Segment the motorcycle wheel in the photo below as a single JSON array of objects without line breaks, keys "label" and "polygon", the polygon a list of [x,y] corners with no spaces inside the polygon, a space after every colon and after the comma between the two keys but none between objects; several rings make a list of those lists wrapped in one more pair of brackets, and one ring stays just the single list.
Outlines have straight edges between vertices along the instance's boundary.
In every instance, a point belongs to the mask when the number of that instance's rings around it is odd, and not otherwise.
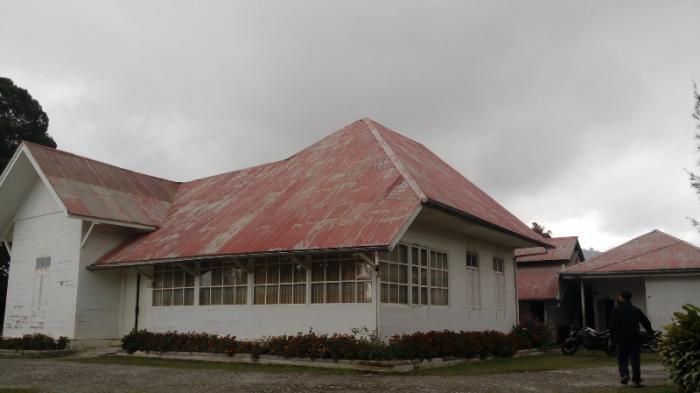
[{"label": "motorcycle wheel", "polygon": [[578,348],[578,347],[577,343],[573,342],[564,342],[561,349],[562,353],[566,355],[572,355],[576,353]]},{"label": "motorcycle wheel", "polygon": [[652,342],[644,346],[648,349],[648,350],[654,353],[657,353],[659,350],[659,342],[655,340],[655,341]]}]

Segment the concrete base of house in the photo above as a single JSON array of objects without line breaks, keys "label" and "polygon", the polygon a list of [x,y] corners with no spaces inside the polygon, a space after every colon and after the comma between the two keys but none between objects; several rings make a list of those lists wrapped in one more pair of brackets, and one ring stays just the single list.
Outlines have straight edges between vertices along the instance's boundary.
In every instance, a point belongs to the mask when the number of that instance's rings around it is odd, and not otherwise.
[{"label": "concrete base of house", "polygon": [[121,339],[75,339],[71,340],[69,345],[71,350],[76,351],[83,351],[95,349],[106,348],[110,347],[118,349],[121,345]]},{"label": "concrete base of house", "polygon": [[[114,355],[126,357],[139,357],[178,360],[201,361],[227,363],[240,363],[270,365],[281,365],[353,370],[373,372],[392,372],[399,373],[417,370],[451,366],[471,362],[476,362],[482,360],[478,358],[463,359],[459,358],[443,358],[404,360],[351,360],[341,359],[337,360],[327,359],[290,358],[270,355],[262,355],[255,357],[249,354],[237,354],[230,356],[223,354],[179,352],[149,353],[138,351],[133,354],[129,354],[124,351],[119,351]],[[517,352],[514,357],[543,355],[545,353],[538,350],[526,350]]]},{"label": "concrete base of house", "polygon": [[62,357],[71,355],[75,353],[75,351],[69,349],[59,350],[20,350],[0,349],[0,356],[5,357],[24,357],[39,358]]}]

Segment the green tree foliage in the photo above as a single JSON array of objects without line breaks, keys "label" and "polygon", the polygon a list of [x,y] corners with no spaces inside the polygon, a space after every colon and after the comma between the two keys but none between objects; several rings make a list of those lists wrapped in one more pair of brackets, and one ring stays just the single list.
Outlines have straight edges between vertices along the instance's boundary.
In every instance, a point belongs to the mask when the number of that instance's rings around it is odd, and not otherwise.
[{"label": "green tree foliage", "polygon": [[551,238],[552,234],[551,230],[546,230],[544,226],[537,223],[538,222],[533,222],[532,225],[531,229],[542,236],[542,237],[547,238]]},{"label": "green tree foliage", "polygon": [[[0,77],[0,173],[4,170],[22,140],[56,148],[56,143],[47,133],[49,119],[39,103],[31,96],[27,90],[17,86],[10,78]],[[9,255],[4,246],[0,245],[0,322],[4,313],[7,283],[7,275],[9,264]],[[3,327],[0,326],[0,333]],[[0,231],[5,229],[0,227]]]},{"label": "green tree foliage", "polygon": [[669,369],[671,380],[679,386],[681,392],[686,393],[700,392],[700,307],[688,304],[683,307],[683,312],[675,312],[673,323],[666,327],[667,333],[662,343],[660,353],[663,359],[664,366]]}]

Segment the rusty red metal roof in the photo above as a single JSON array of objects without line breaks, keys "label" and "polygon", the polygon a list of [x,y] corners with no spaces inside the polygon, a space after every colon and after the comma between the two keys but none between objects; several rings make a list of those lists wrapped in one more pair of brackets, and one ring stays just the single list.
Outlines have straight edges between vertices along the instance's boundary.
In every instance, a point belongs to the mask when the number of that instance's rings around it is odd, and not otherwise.
[{"label": "rusty red metal roof", "polygon": [[559,270],[542,270],[526,269],[524,270],[518,270],[517,276],[518,286],[518,300],[556,300],[559,296]]},{"label": "rusty red metal roof", "polygon": [[692,269],[700,269],[700,248],[658,230],[655,230],[633,239],[585,262],[574,266],[565,271],[564,275],[599,274],[609,274],[639,272],[670,271]]},{"label": "rusty red metal roof", "polygon": [[[447,207],[503,231],[538,244],[547,244],[542,238],[485,193],[422,145],[368,119],[359,120],[284,160],[180,184],[124,170],[55,150],[37,149],[42,169],[50,174],[52,184],[63,189],[63,197],[78,215],[109,215],[120,221],[128,219],[156,225],[158,229],[139,236],[103,257],[96,265],[103,266],[204,257],[307,250],[388,247],[415,216],[421,204],[432,204]],[[128,195],[128,209],[111,202],[116,196]],[[105,189],[107,200],[92,201]],[[147,207],[134,206],[142,200],[146,201]]]},{"label": "rusty red metal roof", "polygon": [[543,238],[478,187],[424,146],[417,142],[393,131],[376,122],[368,121],[369,127],[378,133],[396,156],[401,165],[407,172],[407,177],[412,178],[419,190],[423,202],[456,210],[483,223],[490,224],[517,236],[544,245],[550,246],[547,240]]},{"label": "rusty red metal roof", "polygon": [[27,142],[23,142],[58,196],[69,214],[77,216],[115,221],[122,223],[157,227],[162,224],[178,188],[178,183],[134,172],[59,150]]},{"label": "rusty red metal roof", "polygon": [[578,241],[578,237],[574,236],[568,237],[559,237],[546,239],[555,247],[547,249],[543,247],[523,248],[515,250],[516,259],[517,263],[568,261],[573,257],[575,252],[578,252],[582,262],[584,258]]}]

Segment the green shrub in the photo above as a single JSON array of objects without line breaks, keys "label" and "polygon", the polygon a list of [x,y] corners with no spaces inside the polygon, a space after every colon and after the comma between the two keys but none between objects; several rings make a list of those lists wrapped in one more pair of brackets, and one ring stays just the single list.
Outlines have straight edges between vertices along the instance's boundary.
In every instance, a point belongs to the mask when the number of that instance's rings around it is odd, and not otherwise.
[{"label": "green shrub", "polygon": [[481,332],[465,332],[441,331],[419,332],[391,337],[388,343],[382,342],[373,336],[365,337],[355,334],[318,335],[312,331],[304,334],[276,336],[257,342],[241,342],[230,336],[221,336],[203,333],[180,333],[172,331],[161,333],[155,333],[141,330],[132,332],[122,338],[122,348],[129,353],[140,351],[171,352],[169,351],[223,353],[231,355],[238,353],[249,353],[254,359],[266,353],[287,358],[381,360],[394,359],[422,359],[455,357],[460,358],[485,357],[489,356],[508,357],[512,356],[518,348],[515,335],[493,331]]},{"label": "green shrub", "polygon": [[8,338],[0,339],[0,349],[25,350],[62,350],[67,348],[70,341],[67,337],[60,337],[56,340],[49,336],[36,333],[38,334],[25,335],[20,338]]},{"label": "green shrub", "polygon": [[687,393],[700,392],[700,307],[687,304],[683,308],[684,312],[678,312],[674,314],[674,322],[666,327],[667,333],[662,343],[660,352],[662,356],[664,365],[669,369],[671,380],[680,387],[682,392]]}]

